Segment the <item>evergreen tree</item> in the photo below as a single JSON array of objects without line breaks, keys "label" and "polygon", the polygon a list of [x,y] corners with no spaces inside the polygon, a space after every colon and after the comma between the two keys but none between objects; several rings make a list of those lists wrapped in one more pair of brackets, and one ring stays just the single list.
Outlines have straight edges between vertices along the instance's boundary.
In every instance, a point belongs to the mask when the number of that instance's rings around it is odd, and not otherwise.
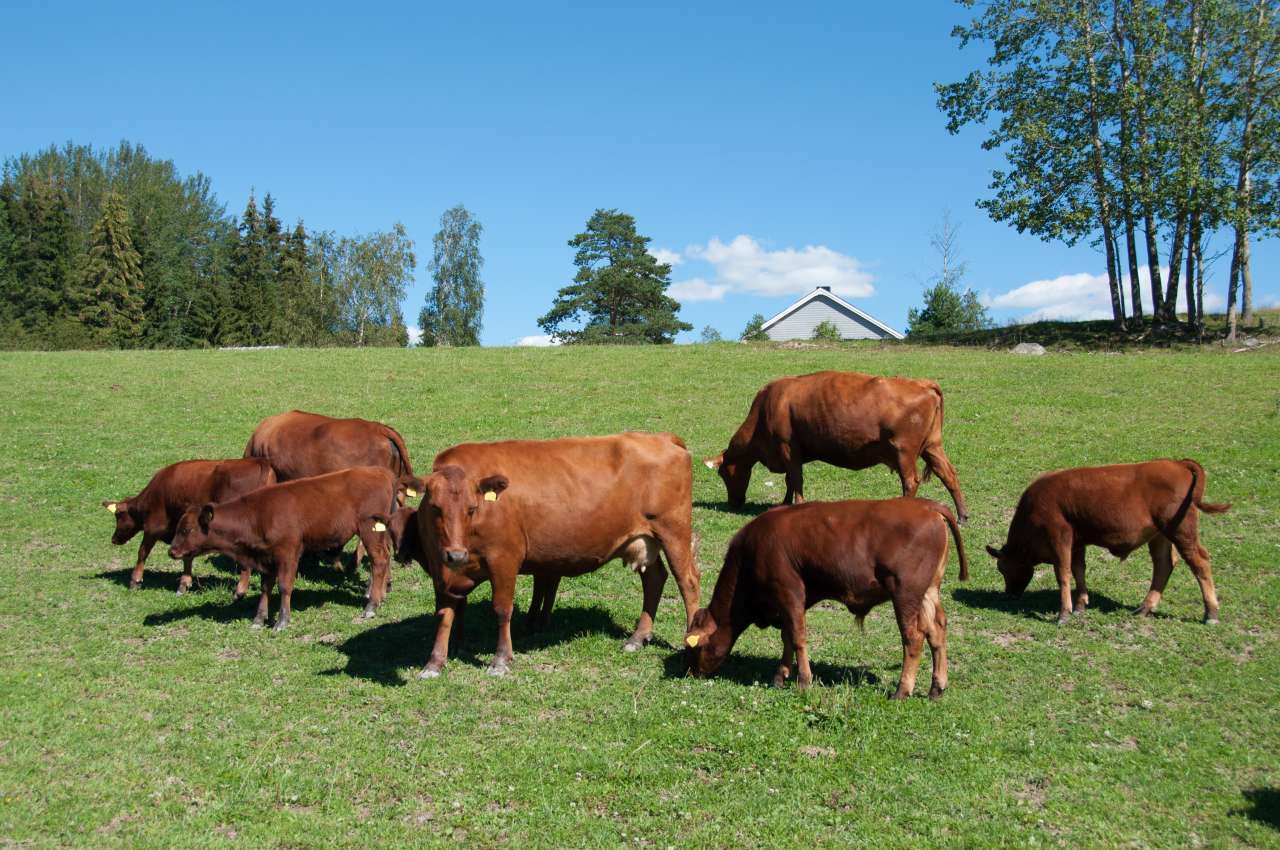
[{"label": "evergreen tree", "polygon": [[258,209],[255,197],[251,194],[239,226],[239,233],[231,258],[231,278],[228,292],[229,314],[224,329],[225,341],[230,345],[249,346],[265,344],[271,317],[268,313],[268,289],[272,284],[273,271],[269,263],[263,221]]},{"label": "evergreen tree", "polygon": [[102,214],[92,231],[88,262],[85,272],[86,304],[80,313],[81,319],[113,346],[123,348],[136,346],[142,335],[143,311],[141,259],[131,240],[128,211],[120,195],[114,192],[107,195],[102,208]]},{"label": "evergreen tree", "polygon": [[49,346],[57,346],[54,336],[64,335],[75,314],[79,299],[75,284],[71,218],[62,185],[51,179],[30,175],[23,179],[17,204],[10,207],[14,236],[12,273],[16,281],[11,293],[11,309],[26,330],[41,339]]},{"label": "evergreen tree", "polygon": [[750,318],[739,337],[740,340],[748,342],[769,341],[768,335],[762,328],[766,318],[761,313],[756,313]]},{"label": "evergreen tree", "polygon": [[[615,210],[597,209],[587,223],[587,229],[567,243],[577,250],[574,262],[578,269],[572,285],[560,289],[550,311],[537,321],[542,329],[567,343],[672,343],[677,332],[691,330],[693,326],[678,319],[679,303],[666,294],[670,281],[671,265],[659,263],[646,249],[650,239],[636,234],[634,217]],[[572,324],[583,323],[575,329]]]},{"label": "evergreen tree", "polygon": [[484,285],[479,276],[483,261],[478,246],[483,227],[461,204],[442,214],[439,230],[433,238],[433,257],[429,265],[434,281],[419,317],[423,345],[479,346],[484,294]]}]

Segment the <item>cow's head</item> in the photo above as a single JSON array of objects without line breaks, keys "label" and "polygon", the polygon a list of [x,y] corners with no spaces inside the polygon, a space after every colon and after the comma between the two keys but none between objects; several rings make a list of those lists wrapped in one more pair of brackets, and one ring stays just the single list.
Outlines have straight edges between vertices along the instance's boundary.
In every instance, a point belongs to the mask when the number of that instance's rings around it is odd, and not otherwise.
[{"label": "cow's head", "polygon": [[986,547],[987,551],[997,562],[997,568],[1004,578],[1005,582],[1005,590],[1008,595],[1016,597],[1023,593],[1034,575],[1034,565],[1012,554],[1007,544],[1001,550],[990,545]]},{"label": "cow's head", "polygon": [[707,608],[700,608],[695,613],[685,636],[685,655],[687,668],[694,676],[709,676],[717,671],[727,656],[734,642],[732,631],[727,625],[721,628]]},{"label": "cow's head", "polygon": [[492,475],[481,478],[470,476],[459,466],[446,464],[425,479],[425,499],[419,510],[428,510],[427,520],[435,538],[430,545],[439,546],[439,555],[445,565],[458,565],[466,562],[469,556],[468,542],[471,536],[473,525],[484,512],[493,508],[509,485],[509,481],[504,475]]},{"label": "cow's head", "polygon": [[730,507],[737,509],[742,507],[745,503],[746,494],[751,475],[752,464],[740,459],[726,460],[724,452],[714,457],[704,459],[703,463],[708,468],[717,472],[724,482],[727,493],[727,501]]},{"label": "cow's head", "polygon": [[215,513],[215,504],[207,503],[203,506],[189,508],[181,517],[175,530],[169,552],[170,557],[175,559],[188,557],[201,554],[210,548],[210,529]]},{"label": "cow's head", "polygon": [[142,525],[134,515],[132,507],[128,500],[103,500],[103,507],[113,514],[115,518],[115,528],[111,540],[114,545],[121,545],[126,543],[141,530]]},{"label": "cow's head", "polygon": [[[389,517],[385,524],[392,543],[392,554],[400,564],[408,564],[415,560],[425,565],[425,561],[419,543],[417,516],[418,509],[405,507],[397,510]],[[425,486],[421,492],[425,492]]]}]

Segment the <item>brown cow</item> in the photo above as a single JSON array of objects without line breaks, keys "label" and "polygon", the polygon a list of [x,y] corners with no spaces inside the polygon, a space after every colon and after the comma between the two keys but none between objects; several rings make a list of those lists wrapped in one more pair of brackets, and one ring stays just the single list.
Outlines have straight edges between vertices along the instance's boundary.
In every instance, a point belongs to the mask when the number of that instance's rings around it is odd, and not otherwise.
[{"label": "brown cow", "polygon": [[482,581],[491,580],[498,627],[497,651],[488,672],[497,676],[507,672],[513,657],[510,628],[517,574],[534,575],[537,603],[530,611],[535,622],[549,610],[558,578],[588,573],[619,557],[642,574],[643,612],[623,649],[636,650],[649,641],[667,573],[659,554],[663,553],[679,585],[688,618],[699,605],[699,575],[693,553],[691,464],[684,443],[675,435],[632,432],[613,436],[462,444],[437,455],[433,473],[424,480],[425,498],[416,515],[416,531],[425,565],[435,584],[439,620],[435,644],[422,677],[438,676],[446,662],[453,619],[463,611],[467,594]]},{"label": "brown cow", "polygon": [[1003,548],[987,547],[1005,580],[1006,592],[1017,597],[1027,588],[1037,564],[1053,564],[1060,592],[1059,624],[1067,623],[1073,611],[1070,583],[1073,575],[1076,583],[1075,611],[1083,613],[1089,604],[1085,575],[1085,546],[1099,545],[1122,559],[1143,545],[1147,545],[1154,563],[1150,592],[1135,614],[1148,614],[1157,607],[1174,565],[1173,547],[1186,560],[1202,589],[1205,624],[1217,623],[1219,607],[1208,553],[1198,539],[1198,509],[1210,513],[1225,513],[1231,505],[1203,502],[1206,473],[1197,461],[1186,459],[1059,470],[1041,475],[1022,493]]},{"label": "brown cow", "polygon": [[[899,473],[903,495],[914,496],[920,483],[936,472],[953,498],[962,524],[967,518],[967,510],[954,468],[942,448],[943,395],[935,381],[873,376],[859,373],[829,371],[776,379],[757,393],[746,418],[722,454],[704,461],[708,468],[718,471],[726,486],[728,503],[735,509],[743,506],[753,466],[759,462],[773,473],[786,473],[785,505],[803,501],[803,464],[817,460],[854,471],[882,464]],[[922,455],[926,464],[923,479],[918,475],[917,462]]]},{"label": "brown cow", "polygon": [[[158,471],[140,493],[128,499],[107,500],[102,503],[115,517],[116,526],[112,538],[112,544],[123,545],[141,531],[143,536],[130,580],[130,589],[138,589],[141,585],[146,560],[156,542],[170,543],[181,516],[191,507],[230,499],[277,482],[270,464],[261,459],[233,459],[229,460],[188,460],[167,466]],[[184,569],[177,588],[178,595],[185,593],[192,584],[192,557],[184,558]],[[238,600],[247,590],[248,571],[243,568],[235,593]]]},{"label": "brown cow", "polygon": [[[340,419],[298,410],[267,417],[257,426],[244,451],[244,457],[268,458],[275,470],[278,481],[283,482],[359,466],[376,466],[389,468],[397,477],[412,476],[413,472],[407,449],[401,436],[396,430],[382,423],[356,418]],[[354,562],[358,566],[364,553],[362,541],[357,547]],[[417,496],[411,487],[408,495]]]},{"label": "brown cow", "polygon": [[938,594],[948,558],[947,528],[956,542],[961,581],[968,578],[967,563],[957,521],[949,508],[935,501],[905,497],[890,500],[823,502],[771,509],[750,522],[732,538],[708,608],[696,611],[686,637],[686,657],[690,670],[697,675],[709,675],[718,669],[742,632],[753,623],[763,628],[775,625],[782,630],[783,653],[773,684],[782,687],[793,668],[793,655],[798,662],[797,685],[807,687],[813,682],[807,651],[806,610],[821,600],[837,600],[861,621],[874,606],[891,600],[903,642],[902,673],[894,699],[904,699],[913,692],[924,639],[928,640],[933,660],[931,699],[937,699],[947,686],[946,619]]},{"label": "brown cow", "polygon": [[188,557],[210,551],[221,552],[262,573],[262,591],[253,625],[259,628],[266,623],[271,587],[279,581],[281,602],[275,630],[287,628],[291,613],[291,596],[300,556],[305,552],[320,552],[343,547],[352,536],[358,535],[373,559],[373,577],[364,616],[371,618],[385,595],[389,553],[384,526],[396,506],[398,490],[405,485],[387,469],[376,467],[359,467],[278,484],[225,502],[190,508],[181,518],[170,549],[171,557]]}]

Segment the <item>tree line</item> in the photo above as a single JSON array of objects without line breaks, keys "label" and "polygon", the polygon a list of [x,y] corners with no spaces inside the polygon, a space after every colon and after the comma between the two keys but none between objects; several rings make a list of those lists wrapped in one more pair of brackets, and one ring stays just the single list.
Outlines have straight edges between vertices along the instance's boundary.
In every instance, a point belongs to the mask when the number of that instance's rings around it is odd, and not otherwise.
[{"label": "tree line", "polygon": [[[981,5],[973,20],[953,31],[962,46],[975,42],[989,46],[987,66],[954,83],[937,84],[938,103],[953,133],[972,123],[987,128],[983,148],[1001,153],[1008,166],[992,172],[992,196],[978,202],[992,218],[1043,238],[1072,244],[1089,238],[1105,255],[1114,323],[1145,322],[1138,267],[1148,267],[1153,322],[1168,323],[1177,320],[1179,288],[1184,292],[1187,322],[1203,322],[1205,267],[1213,258],[1208,240],[1220,232],[1230,237],[1227,295],[1229,329],[1254,321],[1249,247],[1251,237],[1276,235],[1280,230],[1280,31],[1275,0],[995,0]],[[976,0],[959,0],[972,9]]]},{"label": "tree line", "polygon": [[402,225],[368,235],[339,236],[330,231],[308,231],[301,220],[287,230],[276,214],[273,196],[250,197],[240,218],[228,215],[203,174],[182,177],[171,161],[152,158],[142,146],[125,142],[107,151],[73,143],[7,159],[0,182],[0,343],[5,348],[124,348],[236,346],[406,345],[409,337],[399,306],[416,263],[412,242]]}]

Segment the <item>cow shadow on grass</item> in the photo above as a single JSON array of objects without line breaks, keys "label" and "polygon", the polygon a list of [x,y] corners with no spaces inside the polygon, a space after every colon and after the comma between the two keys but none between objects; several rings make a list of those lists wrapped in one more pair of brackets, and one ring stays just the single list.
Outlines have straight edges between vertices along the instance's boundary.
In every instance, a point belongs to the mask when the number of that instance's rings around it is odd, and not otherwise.
[{"label": "cow shadow on grass", "polygon": [[[713,676],[747,686],[758,684],[770,684],[778,668],[780,656],[765,656],[731,653],[722,666]],[[866,666],[852,666],[835,664],[811,659],[810,663],[815,685],[848,684],[854,686],[879,686],[880,678]],[[669,678],[683,678],[689,675],[683,650],[668,655],[664,662],[664,677]],[[794,670],[788,684],[794,687],[795,675]]]},{"label": "cow shadow on grass", "polygon": [[1280,830],[1280,789],[1272,787],[1260,787],[1244,790],[1243,795],[1249,804],[1248,808],[1231,810],[1230,814],[1243,816],[1258,823],[1264,824],[1276,830]]},{"label": "cow shadow on grass", "polygon": [[727,501],[707,501],[696,501],[692,503],[693,507],[725,513],[754,517],[759,515],[773,508],[782,506],[781,503],[755,503],[749,502],[738,508],[731,507]]},{"label": "cow shadow on grass", "polygon": [[[435,613],[429,613],[368,628],[334,647],[348,658],[345,666],[323,671],[321,675],[345,675],[393,686],[407,685],[426,663],[434,643],[437,625]],[[550,624],[530,635],[520,612],[513,614],[512,641],[516,658],[512,669],[518,674],[521,670],[522,654],[564,643],[584,634],[605,634],[621,640],[631,633],[617,624],[607,610],[598,606],[581,607],[568,605],[553,610]],[[460,634],[456,621],[451,635],[449,665],[460,664],[478,668],[486,667],[496,650],[497,622],[491,606],[481,603],[466,606],[464,633]]]},{"label": "cow shadow on grass", "polygon": [[[952,595],[956,602],[971,607],[1003,612],[1009,614],[1042,621],[1056,621],[1060,608],[1060,596],[1057,588],[1044,588],[1025,592],[1019,597],[1008,596],[1002,590],[960,587],[953,590]],[[1089,590],[1089,611],[1105,614],[1133,611],[1136,606],[1128,606],[1093,590]],[[1167,613],[1158,610],[1150,616],[1161,619],[1172,618]]]},{"label": "cow shadow on grass", "polygon": [[[343,553],[340,563],[335,564],[328,556],[304,555],[299,564],[299,577],[338,588],[358,589],[362,597],[369,570],[354,564],[354,553]],[[231,558],[221,554],[197,558],[193,565],[193,583],[189,593],[224,591],[229,595],[238,581],[239,565]],[[182,561],[154,556],[147,562],[140,590],[159,590],[176,591],[182,571]],[[94,579],[106,580],[128,589],[131,579],[132,567],[95,573]],[[251,580],[249,594],[256,595],[259,585],[257,580]]]},{"label": "cow shadow on grass", "polygon": [[[233,602],[229,597],[208,601],[196,606],[177,608],[162,613],[148,614],[142,622],[147,626],[158,626],[193,618],[199,618],[221,623],[243,620],[247,623],[251,621],[256,610],[260,592],[252,587],[244,599]],[[355,613],[364,608],[365,601],[362,590],[357,592],[344,588],[294,588],[291,599],[291,606],[295,615],[310,609],[332,604],[351,608]],[[273,617],[278,614],[279,598],[278,589],[272,592],[270,611]],[[228,586],[234,585],[234,581],[228,580]]]}]

